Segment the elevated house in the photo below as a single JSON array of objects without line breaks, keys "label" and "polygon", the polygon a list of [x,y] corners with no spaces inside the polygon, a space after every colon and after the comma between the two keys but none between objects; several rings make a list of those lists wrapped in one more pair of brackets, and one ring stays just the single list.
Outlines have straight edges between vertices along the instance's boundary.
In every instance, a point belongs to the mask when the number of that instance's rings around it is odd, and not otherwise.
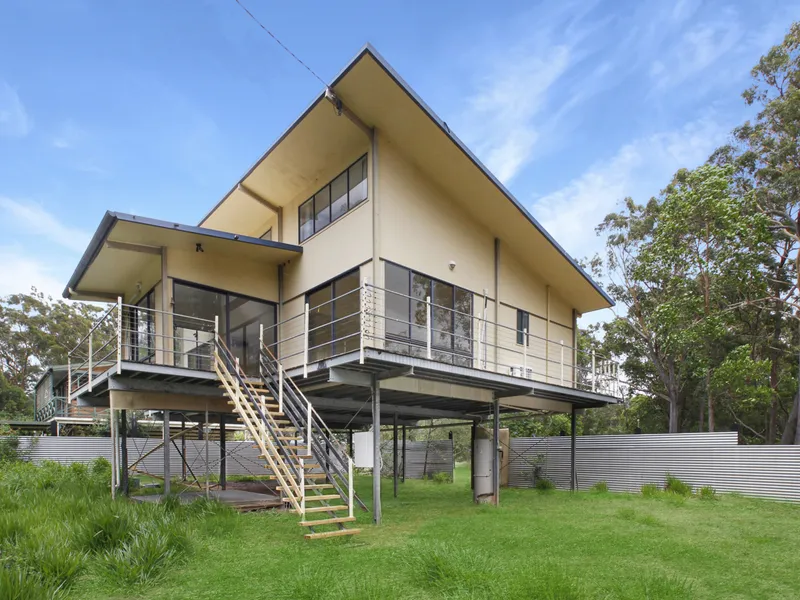
[{"label": "elevated house", "polygon": [[[106,315],[70,357],[63,402],[68,406],[110,407],[112,413],[135,410],[185,411],[244,421],[287,499],[314,537],[351,534],[346,524],[353,520],[352,461],[333,431],[368,426],[413,424],[422,419],[451,418],[479,421],[507,411],[538,410],[568,412],[613,403],[618,393],[617,369],[611,362],[577,351],[577,316],[614,304],[601,289],[431,110],[371,46],[366,46],[196,226],[112,212],[106,213],[63,293],[66,299],[110,302]],[[379,493],[373,516],[380,521]]]}]

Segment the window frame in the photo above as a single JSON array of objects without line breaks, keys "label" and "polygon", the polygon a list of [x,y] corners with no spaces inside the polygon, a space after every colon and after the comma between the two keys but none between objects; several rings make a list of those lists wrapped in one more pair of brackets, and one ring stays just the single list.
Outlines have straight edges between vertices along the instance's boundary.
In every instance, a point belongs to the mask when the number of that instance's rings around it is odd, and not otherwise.
[{"label": "window frame", "polygon": [[[530,321],[531,313],[521,309],[517,309],[516,338],[516,344],[522,346],[524,342],[525,346],[530,347],[530,336],[531,338]],[[527,340],[526,338],[525,330],[527,330]]]},{"label": "window frame", "polygon": [[[298,242],[302,244],[306,241],[333,224],[346,215],[352,210],[364,204],[369,198],[369,170],[368,153],[365,153],[332,178],[328,183],[320,188],[306,200],[298,206]],[[363,181],[367,182],[366,196],[360,201],[351,205],[350,194],[351,190],[350,183],[349,170],[363,160],[367,163],[367,173]],[[334,219],[333,216],[333,206],[334,202],[332,185],[334,181],[340,178],[343,174],[345,177],[345,187],[347,195],[347,204],[345,210]],[[327,209],[328,218],[327,222],[318,229],[316,228],[317,214],[315,203],[315,197],[327,189],[329,199]],[[302,229],[303,223],[301,219],[302,211],[303,207],[311,202],[311,233],[305,238],[302,237]]]},{"label": "window frame", "polygon": [[[430,292],[432,312],[435,306],[450,311],[450,322],[451,332],[443,332],[450,337],[450,346],[446,347],[432,341],[431,346],[432,351],[437,350],[450,356],[451,363],[455,363],[455,357],[465,358],[474,361],[474,329],[473,325],[475,293],[468,289],[412,269],[391,261],[384,261],[385,265],[392,265],[408,272],[408,327],[408,336],[387,332],[385,336],[387,340],[403,344],[407,344],[422,348],[426,348],[426,342],[418,340],[413,336],[413,325],[412,317],[414,296],[411,294],[414,275],[427,279]],[[470,320],[469,333],[470,347],[469,351],[458,350],[456,346],[456,313],[468,316]],[[433,292],[434,282],[452,287],[452,297],[453,309],[437,303]],[[471,309],[469,313],[465,313],[456,309],[456,294],[459,290],[469,295]]]},{"label": "window frame", "polygon": [[[224,306],[225,325],[224,340],[226,345],[230,348],[231,344],[230,309],[230,302],[231,296],[268,305],[272,307],[274,314],[274,320],[277,325],[278,319],[278,303],[273,301],[267,300],[236,292],[172,277],[171,296],[171,314],[180,314],[174,312],[174,290],[176,284],[208,292],[219,294],[224,296],[225,305]],[[173,330],[172,335],[175,336],[175,326],[173,322]],[[280,346],[276,345],[276,354]]]},{"label": "window frame", "polygon": [[317,286],[311,289],[307,290],[304,296],[304,303],[309,305],[309,311],[314,310],[309,301],[310,296],[328,287],[330,288],[330,298],[324,302],[330,302],[331,310],[331,319],[327,326],[330,327],[330,342],[325,342],[312,350],[318,351],[325,347],[325,344],[329,345],[331,354],[322,358],[318,361],[309,359],[310,362],[320,362],[336,356],[336,328],[338,317],[336,316],[335,287],[336,282],[354,274],[358,274],[359,284],[355,289],[361,288],[360,270],[360,266],[356,266]]}]

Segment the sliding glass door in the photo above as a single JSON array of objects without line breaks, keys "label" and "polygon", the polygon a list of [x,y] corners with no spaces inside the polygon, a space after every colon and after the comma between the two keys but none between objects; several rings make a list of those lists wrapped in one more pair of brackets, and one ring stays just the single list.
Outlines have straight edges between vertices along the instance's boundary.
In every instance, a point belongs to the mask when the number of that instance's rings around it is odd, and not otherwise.
[{"label": "sliding glass door", "polygon": [[258,376],[259,338],[261,324],[265,326],[265,343],[274,342],[274,327],[276,320],[276,308],[275,304],[183,282],[174,282],[173,326],[175,338],[175,365],[198,369],[210,370],[213,353],[213,328],[195,319],[203,319],[213,323],[215,316],[219,318],[219,331],[234,356],[238,358],[243,369],[249,375]]}]

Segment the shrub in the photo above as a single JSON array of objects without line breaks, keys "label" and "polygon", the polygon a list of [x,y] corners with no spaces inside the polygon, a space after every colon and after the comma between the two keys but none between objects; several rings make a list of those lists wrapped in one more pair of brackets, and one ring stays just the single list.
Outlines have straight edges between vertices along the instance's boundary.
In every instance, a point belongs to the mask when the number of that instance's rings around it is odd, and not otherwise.
[{"label": "shrub", "polygon": [[537,479],[535,485],[535,489],[542,491],[550,491],[556,489],[555,484],[551,480],[542,477]]},{"label": "shrub", "polygon": [[666,481],[665,490],[678,495],[686,497],[692,495],[692,489],[690,485],[671,475],[667,474]]},{"label": "shrub", "polygon": [[653,483],[642,485],[641,490],[641,494],[645,497],[656,497],[660,494],[660,490],[658,485]]},{"label": "shrub", "polygon": [[609,490],[607,482],[603,481],[599,481],[591,487],[591,491],[598,493],[607,493]]},{"label": "shrub", "polygon": [[432,475],[431,480],[435,483],[441,484],[444,483],[452,483],[452,477],[450,473],[444,472],[438,472]]},{"label": "shrub", "polygon": [[705,500],[717,500],[717,493],[714,487],[708,486],[704,486],[698,489],[698,498]]}]

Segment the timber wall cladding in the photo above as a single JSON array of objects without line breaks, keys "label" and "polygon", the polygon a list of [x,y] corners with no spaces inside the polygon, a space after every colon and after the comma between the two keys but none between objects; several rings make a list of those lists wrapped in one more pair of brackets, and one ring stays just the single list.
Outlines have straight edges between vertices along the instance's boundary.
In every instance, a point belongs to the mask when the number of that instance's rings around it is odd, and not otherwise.
[{"label": "timber wall cladding", "polygon": [[[605,481],[611,491],[638,492],[642,485],[649,483],[663,484],[668,473],[696,487],[712,486],[719,492],[736,492],[749,496],[800,502],[800,446],[774,446],[739,445],[737,432],[703,433],[581,436],[576,438],[576,465],[578,489],[586,490],[599,481]],[[570,437],[563,436],[544,438],[516,438],[511,440],[509,486],[514,487],[533,487],[532,471],[537,462],[541,464],[543,476],[554,482],[559,489],[570,489]]]}]

